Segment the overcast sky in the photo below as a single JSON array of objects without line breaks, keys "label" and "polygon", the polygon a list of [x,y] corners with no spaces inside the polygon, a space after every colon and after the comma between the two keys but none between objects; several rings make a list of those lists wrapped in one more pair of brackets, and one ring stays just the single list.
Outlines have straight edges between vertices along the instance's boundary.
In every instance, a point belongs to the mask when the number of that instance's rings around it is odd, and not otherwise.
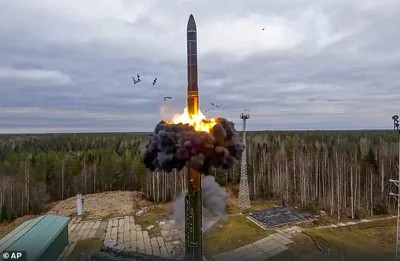
[{"label": "overcast sky", "polygon": [[[207,117],[226,117],[235,122],[237,129],[242,129],[239,114],[245,109],[250,110],[251,118],[248,122],[248,130],[277,129],[359,129],[392,128],[392,114],[399,113],[400,23],[400,3],[395,0],[283,0],[276,1],[256,0],[69,0],[0,0],[0,132],[88,132],[95,131],[151,131],[161,119],[172,119],[173,114],[183,112],[187,85],[186,52],[186,28],[189,15],[193,12],[198,28],[198,58],[200,102],[202,111],[208,110],[210,101],[221,105],[221,109],[207,112]],[[142,82],[134,85],[131,76],[141,75]],[[172,100],[164,101],[163,96],[171,96]],[[159,80],[152,86],[155,76]]]}]

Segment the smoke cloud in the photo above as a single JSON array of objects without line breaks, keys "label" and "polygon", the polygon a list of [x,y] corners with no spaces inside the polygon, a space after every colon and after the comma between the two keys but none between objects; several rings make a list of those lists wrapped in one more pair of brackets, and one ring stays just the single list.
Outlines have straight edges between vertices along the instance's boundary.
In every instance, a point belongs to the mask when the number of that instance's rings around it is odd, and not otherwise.
[{"label": "smoke cloud", "polygon": [[174,108],[169,104],[165,103],[160,106],[160,115],[162,120],[165,120],[172,119],[174,116],[175,115],[179,113],[179,110],[175,108]]},{"label": "smoke cloud", "polygon": [[[228,199],[228,194],[224,188],[220,187],[218,183],[215,180],[214,176],[203,176],[201,181],[202,189],[203,217],[202,223],[203,231],[206,231],[212,224],[212,220],[217,217],[220,218],[225,218],[225,212]],[[184,225],[185,219],[185,211],[184,196],[182,195],[177,197],[173,205],[173,211],[175,223],[179,226]]]},{"label": "smoke cloud", "polygon": [[207,175],[211,172],[212,168],[230,169],[239,160],[244,149],[243,145],[236,134],[233,122],[227,120],[223,118],[217,118],[216,123],[212,128],[210,133],[204,132],[196,132],[193,126],[186,124],[168,124],[163,120],[156,126],[151,139],[142,152],[142,161],[149,170],[154,171],[157,169],[159,171],[171,172],[174,168],[180,170],[186,166]]}]

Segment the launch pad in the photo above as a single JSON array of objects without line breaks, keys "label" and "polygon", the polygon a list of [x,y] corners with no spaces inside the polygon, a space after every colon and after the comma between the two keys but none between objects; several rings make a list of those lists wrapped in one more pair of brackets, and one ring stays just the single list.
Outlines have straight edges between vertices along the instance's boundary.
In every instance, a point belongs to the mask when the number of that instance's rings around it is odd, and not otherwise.
[{"label": "launch pad", "polygon": [[297,209],[293,207],[281,206],[277,206],[279,207],[265,209],[253,212],[249,215],[249,219],[265,229],[270,228],[291,224],[299,223],[304,222],[309,220],[312,216],[306,213],[302,212]]}]

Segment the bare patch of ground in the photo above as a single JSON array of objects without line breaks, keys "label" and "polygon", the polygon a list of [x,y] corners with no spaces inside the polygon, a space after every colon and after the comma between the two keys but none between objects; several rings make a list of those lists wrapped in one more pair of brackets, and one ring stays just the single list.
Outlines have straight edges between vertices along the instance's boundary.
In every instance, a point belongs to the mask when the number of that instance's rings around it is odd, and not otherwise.
[{"label": "bare patch of ground", "polygon": [[[84,219],[108,219],[114,217],[120,217],[128,215],[133,215],[144,206],[148,206],[152,204],[145,200],[142,200],[140,192],[132,191],[110,191],[108,192],[84,195]],[[77,197],[75,196],[57,203],[48,213],[53,214],[67,216],[77,216]]]}]

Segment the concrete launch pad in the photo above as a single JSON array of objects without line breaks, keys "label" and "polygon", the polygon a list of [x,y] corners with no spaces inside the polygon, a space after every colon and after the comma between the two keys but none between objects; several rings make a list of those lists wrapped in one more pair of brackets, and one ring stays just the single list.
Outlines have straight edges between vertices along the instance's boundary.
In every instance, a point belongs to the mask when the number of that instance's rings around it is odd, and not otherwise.
[{"label": "concrete launch pad", "polygon": [[276,227],[289,224],[304,222],[312,218],[312,216],[306,213],[302,212],[297,209],[292,207],[282,206],[277,206],[279,207],[265,209],[253,212],[249,215],[249,219],[256,223],[258,225],[265,229],[270,228]]}]

